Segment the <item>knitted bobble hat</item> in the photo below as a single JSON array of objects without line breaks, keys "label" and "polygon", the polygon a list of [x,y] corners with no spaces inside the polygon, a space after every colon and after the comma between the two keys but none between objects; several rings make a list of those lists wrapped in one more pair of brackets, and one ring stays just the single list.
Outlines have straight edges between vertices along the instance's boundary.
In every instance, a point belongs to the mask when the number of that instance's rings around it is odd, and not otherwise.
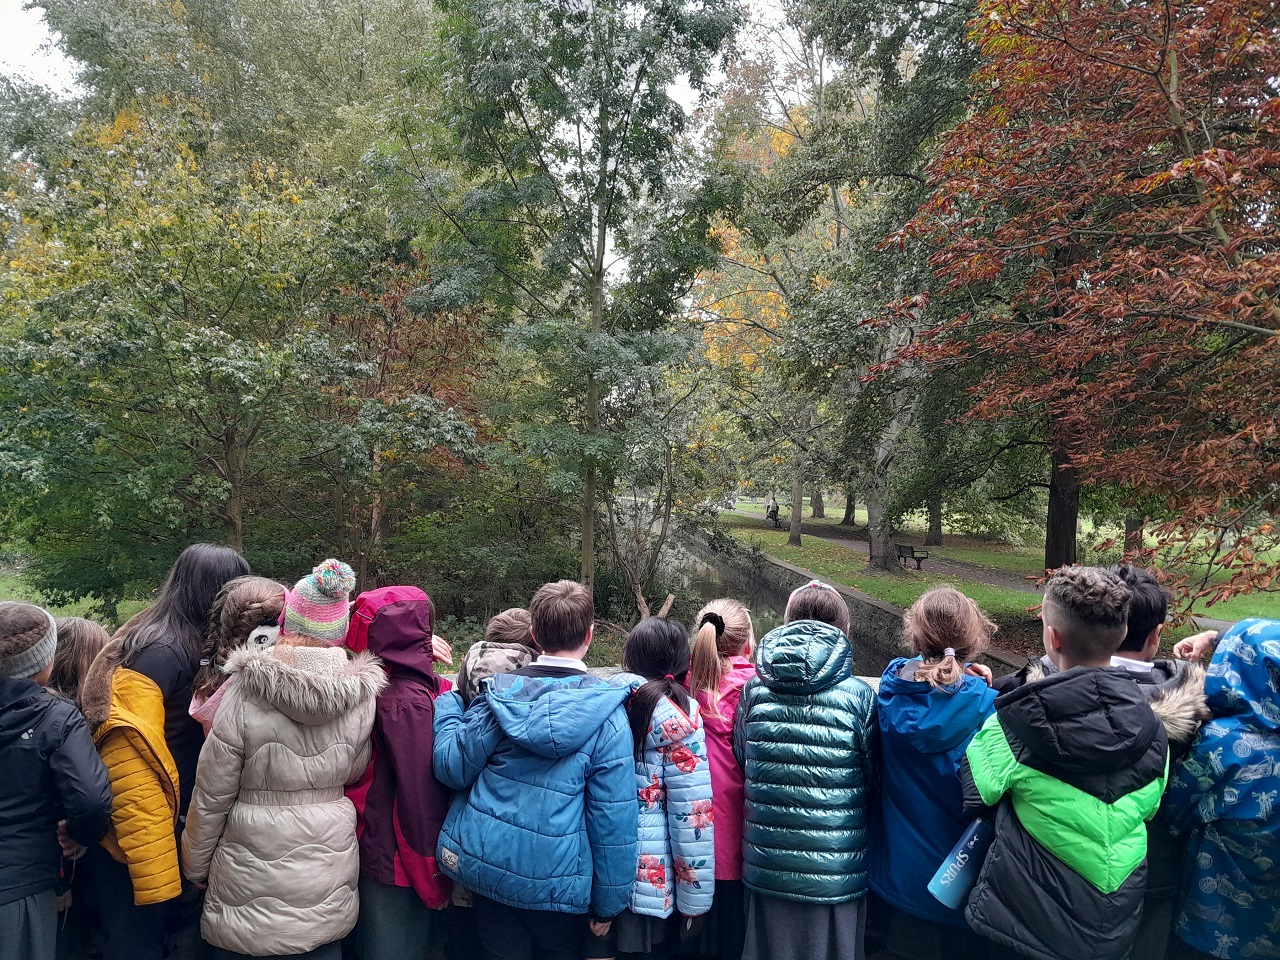
[{"label": "knitted bobble hat", "polygon": [[304,636],[335,645],[341,644],[345,638],[349,617],[349,595],[356,585],[355,573],[348,564],[336,559],[327,559],[313,569],[311,574],[301,579],[287,595],[284,614],[283,633]]},{"label": "knitted bobble hat", "polygon": [[40,673],[52,662],[56,651],[57,633],[54,618],[41,607],[18,602],[2,602],[0,606],[0,676],[11,678],[28,678]]}]

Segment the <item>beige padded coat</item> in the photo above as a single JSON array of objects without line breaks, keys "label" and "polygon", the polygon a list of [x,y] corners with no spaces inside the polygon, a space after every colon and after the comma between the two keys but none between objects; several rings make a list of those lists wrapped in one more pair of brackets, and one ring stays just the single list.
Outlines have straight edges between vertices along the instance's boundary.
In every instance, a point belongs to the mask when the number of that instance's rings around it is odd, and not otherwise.
[{"label": "beige padded coat", "polygon": [[265,652],[238,650],[229,657],[226,669],[232,674],[200,757],[196,781],[181,845],[183,871],[190,880],[209,883],[200,930],[213,946],[256,957],[301,954],[342,938],[355,926],[359,907],[357,888],[359,868],[355,810],[342,788],[362,774],[368,763],[376,697],[387,681],[379,660],[366,652],[349,659],[345,649],[280,646]]}]

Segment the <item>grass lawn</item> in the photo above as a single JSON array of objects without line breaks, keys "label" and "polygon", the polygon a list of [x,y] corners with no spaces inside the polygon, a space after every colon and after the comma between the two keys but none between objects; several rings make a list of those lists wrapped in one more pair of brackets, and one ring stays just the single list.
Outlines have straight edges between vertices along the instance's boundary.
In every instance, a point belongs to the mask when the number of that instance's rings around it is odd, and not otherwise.
[{"label": "grass lawn", "polygon": [[[93,600],[87,599],[63,606],[56,606],[48,604],[41,593],[29,585],[11,570],[0,571],[0,600],[16,601],[30,603],[46,607],[54,616],[78,616],[96,620]],[[147,601],[137,600],[123,601],[118,608],[119,623],[102,623],[109,630],[113,630],[130,617],[147,605]]]}]

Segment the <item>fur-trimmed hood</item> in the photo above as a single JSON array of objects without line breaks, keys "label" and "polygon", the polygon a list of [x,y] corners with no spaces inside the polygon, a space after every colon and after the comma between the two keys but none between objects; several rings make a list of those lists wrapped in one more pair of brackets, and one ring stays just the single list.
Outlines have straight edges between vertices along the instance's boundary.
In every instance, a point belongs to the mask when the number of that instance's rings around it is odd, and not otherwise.
[{"label": "fur-trimmed hood", "polygon": [[350,657],[342,647],[277,646],[270,650],[259,651],[243,648],[233,651],[228,657],[225,670],[238,678],[237,683],[243,696],[264,701],[298,723],[313,725],[323,724],[363,703],[373,700],[386,686],[387,678],[379,659],[366,651]]},{"label": "fur-trimmed hood", "polygon": [[[1182,746],[1189,745],[1210,715],[1206,702],[1205,683],[1206,671],[1202,665],[1180,661],[1163,661],[1157,661],[1149,679],[1140,674],[1130,674],[1148,698],[1151,707],[1163,725],[1170,743]],[[1033,683],[1059,672],[1056,666],[1045,656],[1030,661],[1024,669],[1023,683]]]}]

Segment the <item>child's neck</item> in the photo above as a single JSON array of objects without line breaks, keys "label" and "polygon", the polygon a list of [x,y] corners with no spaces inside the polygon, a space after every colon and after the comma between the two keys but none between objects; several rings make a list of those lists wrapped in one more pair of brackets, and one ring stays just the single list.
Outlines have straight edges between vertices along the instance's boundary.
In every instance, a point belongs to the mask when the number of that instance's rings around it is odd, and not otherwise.
[{"label": "child's neck", "polygon": [[1078,667],[1107,668],[1111,667],[1110,654],[1104,659],[1077,660],[1065,654],[1059,654],[1057,665],[1060,671],[1066,671]]}]

